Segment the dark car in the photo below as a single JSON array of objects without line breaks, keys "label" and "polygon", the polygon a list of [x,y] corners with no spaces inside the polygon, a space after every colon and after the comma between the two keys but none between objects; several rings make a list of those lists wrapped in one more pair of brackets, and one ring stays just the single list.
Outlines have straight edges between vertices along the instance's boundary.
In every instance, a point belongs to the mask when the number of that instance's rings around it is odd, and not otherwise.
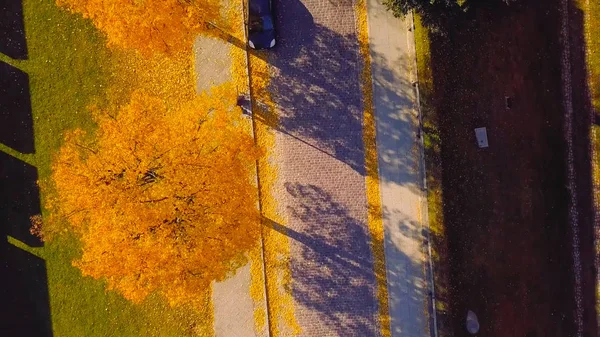
[{"label": "dark car", "polygon": [[249,30],[248,43],[251,48],[256,49],[268,49],[274,47],[276,43],[273,13],[271,0],[248,0],[249,4]]}]

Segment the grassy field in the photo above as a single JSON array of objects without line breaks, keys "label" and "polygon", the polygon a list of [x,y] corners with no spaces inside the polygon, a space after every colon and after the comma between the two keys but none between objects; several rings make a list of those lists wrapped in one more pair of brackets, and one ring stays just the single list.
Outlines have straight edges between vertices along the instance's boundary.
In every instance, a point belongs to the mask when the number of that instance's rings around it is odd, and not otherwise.
[{"label": "grassy field", "polygon": [[[480,335],[489,337],[514,336],[537,337],[568,336],[574,333],[571,261],[567,207],[562,108],[560,78],[559,14],[557,1],[536,2],[528,1],[519,6],[482,9],[470,11],[477,20],[460,22],[450,28],[447,37],[430,36],[431,75],[420,69],[422,96],[425,116],[433,106],[438,127],[431,126],[427,147],[433,149],[439,148],[439,159],[429,160],[430,180],[443,181],[441,188],[433,181],[430,185],[430,202],[433,232],[439,227],[447,243],[448,269],[448,295],[450,336],[468,336],[463,326],[467,310],[476,311],[481,324]],[[482,150],[477,147],[473,129],[477,127],[487,127],[490,147]],[[441,180],[434,169],[441,162]],[[505,106],[507,96],[511,98],[511,108]],[[443,203],[437,201],[442,191]]]},{"label": "grassy field", "polygon": [[[107,106],[126,98],[132,87],[123,86],[125,75],[133,73],[131,61],[134,57],[127,58],[106,48],[104,39],[88,21],[59,9],[52,0],[23,0],[23,10],[28,56],[18,61],[0,53],[0,61],[10,64],[28,75],[34,140],[34,153],[23,154],[5,145],[0,145],[0,150],[35,167],[40,180],[47,179],[51,172],[51,159],[61,143],[63,131],[78,127],[89,131],[95,128],[87,109],[89,105]],[[1,307],[0,331],[26,331],[17,329],[39,322],[51,327],[51,331],[38,331],[31,336],[99,336],[176,336],[211,335],[210,309],[200,312],[188,308],[172,309],[159,298],[153,297],[140,305],[133,305],[114,293],[105,292],[103,282],[82,277],[78,270],[71,266],[71,260],[79,255],[77,241],[67,235],[41,247],[33,248],[11,238],[2,259],[11,263],[26,263],[28,259],[19,257],[26,251],[31,254],[29,259],[44,260],[39,263],[37,284],[15,281],[10,285],[47,288],[47,296],[32,297],[28,299],[14,298],[17,303],[3,303]],[[182,71],[190,79],[178,84],[182,89],[177,95],[188,95],[193,78],[190,55],[190,65],[172,69],[178,64],[160,67],[160,61],[154,60],[156,72],[129,77],[129,81],[149,82],[153,76],[169,77],[180,76]],[[11,311],[20,309],[29,313],[20,322],[8,321]],[[172,90],[174,86],[163,86],[158,82],[146,85],[151,91],[153,86],[159,91]],[[21,188],[15,183],[10,183],[10,176],[2,190]],[[37,293],[39,289],[11,289],[19,293]],[[21,271],[31,266],[13,265],[9,271]],[[209,306],[210,289],[201,295]]]}]

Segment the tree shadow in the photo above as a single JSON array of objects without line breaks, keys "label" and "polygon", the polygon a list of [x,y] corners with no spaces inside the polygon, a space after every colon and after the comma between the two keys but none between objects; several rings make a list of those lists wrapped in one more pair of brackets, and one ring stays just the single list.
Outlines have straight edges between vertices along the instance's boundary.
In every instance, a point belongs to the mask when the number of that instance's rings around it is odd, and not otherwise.
[{"label": "tree shadow", "polygon": [[40,213],[39,191],[36,182],[38,177],[36,168],[0,151],[0,206],[0,234],[3,238],[0,242],[0,296],[0,335],[4,336],[25,337],[51,337],[52,335],[46,268],[44,260],[33,255],[8,243],[5,237],[10,236],[32,247],[41,247],[43,243],[29,232],[30,224],[30,217]]},{"label": "tree shadow", "polygon": [[361,174],[365,174],[362,134],[362,106],[359,83],[360,69],[358,54],[358,44],[353,32],[335,32],[320,24],[316,23],[308,9],[299,0],[287,0],[279,2],[277,11],[278,45],[270,60],[275,72],[270,83],[272,92],[276,92],[274,99],[280,110],[279,125],[285,132],[298,138],[345,163]]},{"label": "tree shadow", "polygon": [[0,0],[0,52],[14,59],[27,59],[28,55],[26,41],[23,13],[23,6],[21,0]]},{"label": "tree shadow", "polygon": [[[293,286],[293,298],[311,311],[297,310],[296,315],[304,322],[314,322],[314,326],[302,326],[306,334],[323,333],[323,327],[339,336],[380,336],[380,331],[377,292],[377,281],[385,277],[385,271],[375,271],[373,254],[371,248],[371,237],[366,224],[352,216],[349,209],[337,202],[332,195],[315,185],[286,183],[285,187],[291,199],[289,210],[292,222],[299,222],[303,224],[301,230],[286,227],[272,221],[267,222],[271,228],[298,242],[298,252],[293,253],[291,263]],[[391,298],[394,307],[403,307],[407,310],[423,310],[420,298],[408,295],[399,299]],[[396,265],[388,271],[409,280],[410,272],[406,272],[403,265]],[[411,260],[398,250],[394,255],[406,262]],[[409,268],[420,268],[414,264]]]},{"label": "tree shadow", "polygon": [[[364,109],[360,79],[363,63],[354,29],[349,32],[342,28],[334,30],[316,22],[307,8],[298,0],[280,1],[277,14],[278,44],[268,59],[275,70],[269,85],[279,112],[277,130],[302,142],[346,164],[361,175],[365,175],[365,156],[363,140]],[[379,166],[382,180],[403,185],[413,183],[419,176],[419,155],[413,145],[420,135],[418,131],[417,112],[412,100],[415,96],[415,87],[399,74],[409,71],[406,60],[387,60],[385,55],[372,53],[373,94],[377,99],[376,113],[377,125],[377,148],[381,158],[388,163]],[[272,120],[269,116],[257,116],[265,121]]]},{"label": "tree shadow", "polygon": [[32,111],[30,99],[29,82],[29,78],[27,74],[16,68],[4,62],[0,62],[0,142],[22,153],[34,153],[34,141]]},{"label": "tree shadow", "polygon": [[596,258],[594,241],[600,230],[600,224],[594,224],[594,212],[599,212],[600,210],[594,210],[593,199],[593,183],[591,143],[592,126],[595,122],[595,114],[592,104],[588,78],[588,72],[586,58],[586,43],[584,33],[584,13],[573,2],[569,2],[569,32],[572,79],[573,121],[573,149],[575,158],[574,164],[577,188],[576,194],[579,217],[580,241],[580,249],[582,268],[582,289],[584,310],[583,316],[585,335],[591,337],[598,335],[598,314],[596,306],[597,300],[597,275],[599,266],[595,264]]},{"label": "tree shadow", "polygon": [[[297,254],[293,254],[291,263],[293,286],[293,296],[296,301],[318,313],[316,325],[324,324],[341,336],[378,336],[376,288],[376,279],[370,245],[369,234],[365,225],[352,217],[347,209],[335,201],[331,195],[314,185],[286,184],[286,190],[293,199],[289,209],[292,221],[302,221],[302,231],[297,231],[275,224],[273,228],[302,243]],[[310,334],[312,327],[305,327]],[[303,313],[299,311],[298,316],[302,317]]]},{"label": "tree shadow", "polygon": [[399,337],[422,336],[427,326],[431,329],[435,328],[434,323],[426,313],[431,314],[432,307],[429,302],[423,300],[431,297],[430,286],[427,278],[429,270],[424,264],[425,261],[423,257],[427,243],[428,229],[421,224],[396,209],[391,210],[384,206],[382,213],[385,227],[385,253],[386,259],[390,317],[392,329],[392,334]]},{"label": "tree shadow", "polygon": [[417,145],[420,141],[421,136],[419,126],[418,109],[415,104],[416,100],[416,86],[408,81],[407,77],[399,74],[409,74],[413,71],[408,66],[410,61],[405,54],[400,59],[392,60],[381,54],[372,53],[372,70],[374,105],[377,127],[377,148],[379,159],[379,178],[384,182],[392,183],[410,188],[413,192],[421,193],[422,170],[420,162],[421,153]]}]

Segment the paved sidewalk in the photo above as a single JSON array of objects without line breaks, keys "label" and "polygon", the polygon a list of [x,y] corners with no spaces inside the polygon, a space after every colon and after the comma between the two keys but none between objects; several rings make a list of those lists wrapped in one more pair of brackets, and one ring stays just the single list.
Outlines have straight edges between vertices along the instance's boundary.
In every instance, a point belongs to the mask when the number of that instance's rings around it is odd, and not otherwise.
[{"label": "paved sidewalk", "polygon": [[[363,111],[359,78],[361,66],[352,1],[328,2],[317,0],[280,0],[278,21],[279,37],[278,47],[269,53],[272,97],[280,123],[275,128],[275,165],[278,169],[277,190],[278,208],[286,223],[273,223],[274,229],[286,234],[289,240],[291,257],[291,292],[296,320],[302,328],[301,336],[381,336],[370,232],[368,226],[363,135]],[[414,87],[414,49],[407,22],[392,17],[377,0],[368,0],[368,16],[373,79],[382,204],[384,211],[385,244],[392,336],[429,337],[426,279],[422,215],[425,210],[421,187],[422,175]],[[213,295],[216,337],[253,336],[253,302],[249,294],[250,272],[243,267],[233,278],[215,285]],[[209,87],[230,78],[224,70],[229,67],[227,48],[222,42],[209,38],[196,44],[198,88]]]},{"label": "paved sidewalk", "polygon": [[[215,337],[252,337],[257,336],[254,330],[254,303],[250,294],[251,278],[250,265],[239,268],[234,276],[222,282],[213,282],[212,300],[214,312],[214,323]],[[232,75],[231,71],[232,63],[230,52],[232,45],[223,40],[211,37],[199,36],[195,42],[194,48],[197,91],[203,91],[232,80]]]},{"label": "paved sidewalk", "polygon": [[[361,66],[353,1],[324,2],[317,0],[280,0],[278,19],[279,46],[271,52],[272,74],[271,85],[276,112],[279,117],[275,148],[281,194],[277,197],[287,222],[279,227],[288,236],[291,248],[292,290],[296,320],[302,328],[301,336],[380,336],[379,313],[370,233],[368,228],[363,135],[363,108],[361,100],[360,77]],[[392,17],[380,3],[369,1],[368,10],[377,128],[382,201],[384,209],[385,242],[391,319],[393,336],[428,337],[427,299],[423,229],[421,214],[425,208],[422,199],[417,117],[413,81],[414,48],[407,23]]]},{"label": "paved sidewalk", "polygon": [[382,203],[384,212],[385,250],[392,337],[421,337],[430,336],[428,310],[427,256],[424,249],[424,233],[428,225],[424,223],[426,203],[423,187],[421,144],[418,134],[418,115],[416,103],[416,93],[412,83],[416,81],[415,54],[413,32],[408,30],[412,22],[411,17],[401,20],[393,17],[378,0],[367,0],[370,48],[372,60],[373,91],[377,133],[377,145]]},{"label": "paved sidewalk", "polygon": [[362,64],[359,53],[353,1],[293,0],[279,0],[277,23],[279,34],[278,46],[270,52],[272,69],[271,90],[276,112],[279,117],[275,141],[276,165],[279,169],[278,186],[281,192],[278,199],[285,221],[280,227],[290,240],[291,289],[296,321],[302,329],[300,336],[312,337],[343,336],[375,337],[380,335],[377,287],[368,221],[365,175],[365,156],[363,140],[363,111],[360,78]]}]

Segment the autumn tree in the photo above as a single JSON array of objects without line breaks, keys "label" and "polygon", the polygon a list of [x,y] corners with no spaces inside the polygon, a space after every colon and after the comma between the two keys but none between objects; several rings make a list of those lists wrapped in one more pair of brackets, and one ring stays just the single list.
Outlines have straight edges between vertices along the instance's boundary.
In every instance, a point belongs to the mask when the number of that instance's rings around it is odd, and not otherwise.
[{"label": "autumn tree", "polygon": [[257,209],[257,193],[254,176],[254,163],[261,153],[255,146],[234,96],[224,87],[202,95],[195,101],[172,111],[160,100],[136,91],[129,104],[116,112],[96,111],[98,130],[90,136],[81,130],[69,132],[53,163],[51,180],[54,192],[47,200],[46,207],[52,215],[49,226],[41,231],[46,236],[68,228],[82,243],[82,256],[73,263],[84,275],[106,280],[109,288],[116,290],[132,301],[139,302],[152,292],[159,292],[173,305],[189,302],[212,281],[224,279],[244,262],[244,253],[257,243],[260,219]]},{"label": "autumn tree", "polygon": [[220,11],[220,0],[78,0],[56,0],[58,5],[68,8],[72,12],[82,14],[84,18],[89,18],[99,30],[105,33],[109,44],[136,49],[146,55],[155,52],[162,52],[171,53],[191,48],[194,37],[201,31],[211,29],[208,23],[218,20]]}]

